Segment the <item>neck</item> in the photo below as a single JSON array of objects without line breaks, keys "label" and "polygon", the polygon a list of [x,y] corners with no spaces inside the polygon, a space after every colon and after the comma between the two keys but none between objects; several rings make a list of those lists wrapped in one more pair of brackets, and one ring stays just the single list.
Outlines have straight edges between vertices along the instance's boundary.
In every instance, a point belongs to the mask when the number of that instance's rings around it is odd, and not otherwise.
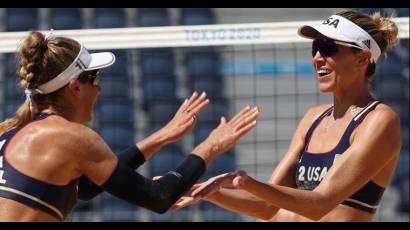
[{"label": "neck", "polygon": [[353,89],[349,89],[349,91],[334,93],[333,98],[334,107],[333,110],[333,115],[335,119],[343,117],[346,113],[346,111],[351,110],[353,111],[357,108],[363,108],[367,105],[372,101],[374,101],[374,100],[366,86],[366,88]]},{"label": "neck", "polygon": [[71,122],[82,123],[77,116],[73,113],[69,111],[62,111],[52,107],[49,107],[40,111],[42,113],[54,114],[64,118],[69,121]]}]

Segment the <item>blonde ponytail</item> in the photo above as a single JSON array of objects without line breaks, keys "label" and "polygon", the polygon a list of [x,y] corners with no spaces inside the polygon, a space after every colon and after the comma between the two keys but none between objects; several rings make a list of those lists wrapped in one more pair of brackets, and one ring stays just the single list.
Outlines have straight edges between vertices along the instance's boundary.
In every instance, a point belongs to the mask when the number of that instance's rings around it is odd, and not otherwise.
[{"label": "blonde ponytail", "polygon": [[398,28],[394,22],[389,19],[391,18],[383,17],[381,16],[380,12],[375,12],[371,17],[373,21],[378,27],[380,31],[383,35],[383,37],[385,37],[388,46],[394,45],[397,41],[398,35]]}]

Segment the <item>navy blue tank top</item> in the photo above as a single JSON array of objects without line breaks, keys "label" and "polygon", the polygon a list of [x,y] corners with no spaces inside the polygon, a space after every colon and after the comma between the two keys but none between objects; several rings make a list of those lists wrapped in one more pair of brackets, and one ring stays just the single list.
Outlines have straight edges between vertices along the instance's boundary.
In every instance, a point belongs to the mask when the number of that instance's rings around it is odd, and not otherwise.
[{"label": "navy blue tank top", "polygon": [[[26,125],[32,122],[32,121],[28,123],[12,129],[0,136],[0,197],[16,201],[33,208],[41,210],[62,221],[72,210],[77,199],[77,188],[78,180],[75,180],[68,184],[63,186],[55,185],[35,179],[18,171],[18,170],[8,163],[5,157],[5,150],[12,137]],[[34,121],[37,121],[45,118],[49,116],[49,114],[40,114]],[[11,155],[15,153],[7,153]]]},{"label": "navy blue tank top", "polygon": [[[307,152],[308,146],[313,133],[316,128],[325,117],[330,115],[334,107],[332,107],[323,112],[313,123],[306,134],[304,149],[296,169],[296,184],[298,189],[309,190],[315,189],[326,175],[327,172],[333,164],[350,146],[350,137],[355,128],[363,121],[367,114],[375,108],[379,101],[374,101],[367,106],[359,113],[354,117],[343,134],[340,141],[333,150],[323,153],[316,153],[314,154]],[[342,203],[342,204],[368,212],[373,213],[377,210],[377,207],[384,192],[384,188],[383,188],[371,181],[369,181],[366,185]]]}]

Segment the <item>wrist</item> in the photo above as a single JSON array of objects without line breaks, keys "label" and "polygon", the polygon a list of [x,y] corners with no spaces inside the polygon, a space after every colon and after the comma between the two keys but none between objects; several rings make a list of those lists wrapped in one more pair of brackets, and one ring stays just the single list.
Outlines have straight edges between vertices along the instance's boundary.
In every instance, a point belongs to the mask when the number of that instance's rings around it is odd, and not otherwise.
[{"label": "wrist", "polygon": [[163,146],[167,144],[171,143],[171,141],[169,141],[169,137],[167,133],[168,132],[164,132],[163,129],[160,129],[149,136],[153,139],[156,140],[157,144],[162,147]]},{"label": "wrist", "polygon": [[166,145],[166,136],[159,132],[155,132],[146,138],[136,144],[137,148],[141,151],[145,158],[146,159],[147,159],[154,153],[165,145]]},{"label": "wrist", "polygon": [[213,192],[208,194],[201,198],[202,200],[206,201],[211,202],[215,201],[220,193],[220,190],[218,189]]},{"label": "wrist", "polygon": [[194,148],[191,153],[197,155],[197,156],[202,158],[206,163],[207,167],[209,164],[212,160],[214,156],[214,155],[212,152],[212,147],[208,142],[204,141]]}]

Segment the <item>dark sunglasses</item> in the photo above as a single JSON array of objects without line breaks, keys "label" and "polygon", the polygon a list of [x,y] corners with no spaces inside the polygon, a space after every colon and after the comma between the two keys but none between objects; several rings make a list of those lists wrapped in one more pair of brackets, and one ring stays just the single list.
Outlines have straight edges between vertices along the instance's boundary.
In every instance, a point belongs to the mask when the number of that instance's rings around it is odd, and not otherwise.
[{"label": "dark sunglasses", "polygon": [[98,75],[98,70],[95,70],[91,71],[83,72],[83,73],[79,75],[78,80],[82,83],[89,83],[95,86],[98,86],[99,84],[100,79]]},{"label": "dark sunglasses", "polygon": [[312,57],[314,57],[317,53],[318,52],[324,57],[330,57],[338,53],[339,49],[338,45],[341,45],[354,48],[354,49],[358,49],[362,50],[363,49],[359,46],[354,44],[338,41],[337,41],[330,39],[321,38],[319,39],[315,39],[312,44]]}]

